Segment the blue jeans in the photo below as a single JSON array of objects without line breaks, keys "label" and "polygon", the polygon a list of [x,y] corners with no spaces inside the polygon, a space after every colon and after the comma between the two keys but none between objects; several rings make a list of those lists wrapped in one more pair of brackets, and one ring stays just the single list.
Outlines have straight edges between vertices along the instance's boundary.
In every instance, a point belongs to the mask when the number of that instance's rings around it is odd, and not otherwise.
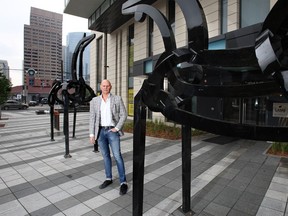
[{"label": "blue jeans", "polygon": [[118,133],[116,132],[109,131],[108,129],[101,128],[99,132],[98,144],[104,160],[105,171],[106,177],[112,179],[112,163],[110,153],[109,144],[116,162],[119,176],[120,183],[126,182],[126,178],[125,171],[124,162],[121,154],[120,143],[120,137]]}]

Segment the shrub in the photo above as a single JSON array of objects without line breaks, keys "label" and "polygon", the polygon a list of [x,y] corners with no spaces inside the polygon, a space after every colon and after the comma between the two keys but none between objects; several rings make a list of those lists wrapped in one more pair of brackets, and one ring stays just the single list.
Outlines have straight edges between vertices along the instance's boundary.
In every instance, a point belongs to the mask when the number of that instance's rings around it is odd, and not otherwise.
[{"label": "shrub", "polygon": [[282,143],[281,147],[282,153],[288,153],[288,143]]},{"label": "shrub", "polygon": [[[149,136],[161,138],[170,139],[172,140],[181,139],[181,127],[180,127],[175,124],[172,126],[168,125],[163,122],[159,121],[155,120],[157,121],[147,121],[146,124],[146,135]],[[131,121],[127,121],[124,126],[124,131],[126,132],[133,133],[133,122]],[[192,130],[192,136],[195,136],[200,135],[206,133],[204,132],[199,130],[193,129]]]},{"label": "shrub", "polygon": [[279,152],[284,154],[286,153],[287,155],[288,151],[288,143],[286,142],[273,142],[272,147],[271,145],[271,149],[272,153],[276,153]]}]

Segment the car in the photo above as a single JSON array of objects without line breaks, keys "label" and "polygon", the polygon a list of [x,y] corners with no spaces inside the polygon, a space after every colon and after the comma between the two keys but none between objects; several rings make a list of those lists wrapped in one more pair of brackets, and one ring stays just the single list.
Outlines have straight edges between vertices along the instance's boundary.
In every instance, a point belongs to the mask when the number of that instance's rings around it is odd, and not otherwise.
[{"label": "car", "polygon": [[29,106],[28,105],[15,100],[8,100],[2,105],[2,109],[6,110],[11,109],[27,109]]},{"label": "car", "polygon": [[37,106],[39,103],[36,101],[29,101],[28,105],[31,106]]},{"label": "car", "polygon": [[48,104],[48,98],[42,98],[41,100],[41,104]]}]

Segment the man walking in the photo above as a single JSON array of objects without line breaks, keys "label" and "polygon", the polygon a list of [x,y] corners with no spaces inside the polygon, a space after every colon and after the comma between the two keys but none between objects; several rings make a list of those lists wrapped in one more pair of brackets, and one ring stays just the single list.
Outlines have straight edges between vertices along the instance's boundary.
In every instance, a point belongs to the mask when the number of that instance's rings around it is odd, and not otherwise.
[{"label": "man walking", "polygon": [[127,118],[127,112],[121,97],[110,93],[112,86],[109,80],[106,79],[101,82],[100,88],[102,92],[101,96],[94,97],[90,102],[90,118],[89,122],[90,142],[93,145],[97,139],[104,161],[106,180],[98,188],[103,189],[113,183],[112,176],[112,163],[110,153],[110,149],[111,149],[116,162],[119,176],[120,186],[120,195],[123,195],[127,193],[128,187],[126,180],[125,168],[123,159],[121,154],[120,141],[120,136],[123,135],[122,129],[125,122]]}]

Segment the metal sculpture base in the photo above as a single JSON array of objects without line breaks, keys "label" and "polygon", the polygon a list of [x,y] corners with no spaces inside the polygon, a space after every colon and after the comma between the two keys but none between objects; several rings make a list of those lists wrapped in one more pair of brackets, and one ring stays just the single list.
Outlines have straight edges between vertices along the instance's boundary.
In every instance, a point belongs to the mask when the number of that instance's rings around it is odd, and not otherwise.
[{"label": "metal sculpture base", "polygon": [[65,153],[64,158],[70,158],[73,157],[69,154],[66,155]]},{"label": "metal sculpture base", "polygon": [[192,216],[196,214],[196,213],[191,210],[187,212],[185,212],[183,211],[183,207],[182,206],[177,209],[182,213],[183,213],[184,216]]}]

